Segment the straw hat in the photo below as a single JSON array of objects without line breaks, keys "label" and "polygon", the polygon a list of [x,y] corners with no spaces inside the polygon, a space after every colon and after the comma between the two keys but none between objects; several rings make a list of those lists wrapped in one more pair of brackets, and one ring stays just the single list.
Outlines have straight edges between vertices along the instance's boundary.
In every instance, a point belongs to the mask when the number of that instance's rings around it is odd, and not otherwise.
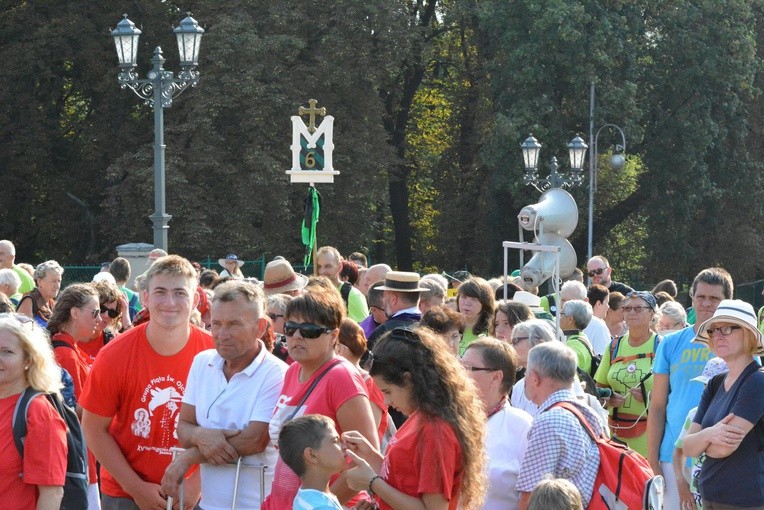
[{"label": "straw hat", "polygon": [[728,299],[721,302],[712,317],[700,325],[695,342],[707,344],[709,339],[707,331],[710,327],[717,323],[729,323],[738,325],[752,332],[757,340],[758,348],[753,355],[764,355],[764,337],[757,327],[757,318],[755,313],[751,304],[741,300],[732,300]]},{"label": "straw hat", "polygon": [[267,296],[286,292],[303,289],[308,281],[307,277],[294,271],[290,263],[286,260],[282,258],[280,259],[275,259],[267,264],[265,268],[263,280],[263,288]]},{"label": "straw hat", "polygon": [[220,267],[221,265],[223,268],[227,268],[226,267],[225,263],[228,262],[235,261],[237,265],[239,268],[243,266],[245,262],[241,260],[239,260],[237,256],[234,254],[230,254],[223,258],[222,258],[218,260]]},{"label": "straw hat", "polygon": [[377,287],[377,290],[401,292],[420,292],[427,291],[430,289],[419,287],[420,276],[418,273],[412,272],[391,271],[386,274],[384,286]]}]

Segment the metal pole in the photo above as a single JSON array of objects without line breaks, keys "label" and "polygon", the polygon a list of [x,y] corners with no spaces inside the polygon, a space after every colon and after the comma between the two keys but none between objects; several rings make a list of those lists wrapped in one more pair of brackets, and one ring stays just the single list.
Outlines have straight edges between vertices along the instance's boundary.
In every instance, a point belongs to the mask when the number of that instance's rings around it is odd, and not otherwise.
[{"label": "metal pole", "polygon": [[597,149],[594,139],[594,119],[595,97],[595,84],[591,81],[590,90],[590,111],[589,146],[591,149],[589,156],[589,197],[588,222],[587,262],[593,255],[593,223],[594,191],[595,167],[598,158]]},{"label": "metal pole", "polygon": [[166,214],[165,207],[165,153],[163,115],[164,106],[162,97],[165,85],[163,64],[165,60],[160,47],[156,47],[152,58],[153,68],[149,76],[153,81],[154,135],[155,133],[154,148],[154,180],[155,202],[155,213],[149,218],[153,221],[154,241],[154,246],[167,251],[168,247],[168,226],[171,216]]}]

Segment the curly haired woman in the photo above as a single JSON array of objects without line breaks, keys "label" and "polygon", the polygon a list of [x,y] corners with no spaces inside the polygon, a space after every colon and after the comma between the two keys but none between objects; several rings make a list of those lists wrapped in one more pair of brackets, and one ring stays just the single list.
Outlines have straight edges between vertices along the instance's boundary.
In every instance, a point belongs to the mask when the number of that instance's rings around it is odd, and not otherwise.
[{"label": "curly haired woman", "polygon": [[[442,341],[427,328],[410,329],[402,326],[384,336],[375,347],[370,374],[390,405],[407,415],[408,419],[391,440],[384,456],[357,432],[345,432],[343,437],[355,466],[345,473],[349,486],[357,490],[366,490],[375,498],[380,510],[419,508],[432,509],[476,509],[482,504],[486,487],[484,442],[485,414],[475,386],[453,355],[442,347]],[[373,503],[359,503],[356,509],[373,508]]]}]

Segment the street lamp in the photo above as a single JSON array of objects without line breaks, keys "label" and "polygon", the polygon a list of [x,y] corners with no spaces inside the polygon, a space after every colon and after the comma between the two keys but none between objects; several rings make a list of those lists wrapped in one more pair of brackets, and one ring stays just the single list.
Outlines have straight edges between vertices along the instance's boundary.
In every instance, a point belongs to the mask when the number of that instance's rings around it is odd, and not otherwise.
[{"label": "street lamp", "polygon": [[571,170],[567,176],[558,172],[559,165],[556,157],[551,158],[549,178],[538,178],[538,160],[542,145],[531,134],[521,145],[525,167],[524,184],[531,185],[539,191],[543,192],[551,188],[567,188],[581,185],[583,181],[583,164],[588,146],[578,135],[568,145]]},{"label": "street lamp", "polygon": [[625,166],[625,162],[626,141],[624,131],[618,126],[614,124],[605,124],[597,130],[593,143],[593,153],[590,158],[589,163],[589,171],[590,175],[589,186],[588,234],[587,253],[587,261],[592,258],[593,250],[593,222],[594,200],[594,193],[597,187],[597,176],[599,167],[598,150],[598,138],[602,129],[609,128],[617,130],[620,134],[622,143],[615,146],[616,153],[611,156],[610,161],[610,167],[619,172]]},{"label": "street lamp", "polygon": [[199,73],[195,69],[197,65],[201,38],[204,31],[188,12],[187,17],[181,21],[179,26],[173,30],[176,36],[179,50],[181,70],[176,79],[172,72],[164,70],[163,65],[165,61],[159,46],[155,48],[152,60],[153,67],[148,73],[146,79],[140,79],[136,73],[138,40],[142,32],[125,15],[112,32],[119,61],[120,71],[118,78],[121,88],[129,88],[148,105],[154,108],[154,173],[155,213],[149,217],[153,221],[154,239],[154,246],[166,250],[168,246],[168,224],[171,218],[165,211],[165,155],[163,109],[171,106],[174,98],[189,87],[195,87],[199,80]]}]

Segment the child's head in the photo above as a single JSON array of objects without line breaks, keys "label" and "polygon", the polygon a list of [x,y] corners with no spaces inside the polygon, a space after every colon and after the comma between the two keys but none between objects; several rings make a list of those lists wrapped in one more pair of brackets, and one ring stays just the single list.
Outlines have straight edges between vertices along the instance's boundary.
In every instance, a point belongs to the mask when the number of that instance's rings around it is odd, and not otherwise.
[{"label": "child's head", "polygon": [[338,473],[346,468],[344,447],[331,419],[322,415],[306,415],[287,422],[281,429],[278,442],[280,455],[285,464],[296,474],[302,478],[312,466],[326,470],[330,474]]},{"label": "child's head", "polygon": [[583,506],[582,499],[579,491],[575,485],[566,479],[549,477],[542,480],[534,489],[531,495],[528,506],[528,510],[582,510]]}]

